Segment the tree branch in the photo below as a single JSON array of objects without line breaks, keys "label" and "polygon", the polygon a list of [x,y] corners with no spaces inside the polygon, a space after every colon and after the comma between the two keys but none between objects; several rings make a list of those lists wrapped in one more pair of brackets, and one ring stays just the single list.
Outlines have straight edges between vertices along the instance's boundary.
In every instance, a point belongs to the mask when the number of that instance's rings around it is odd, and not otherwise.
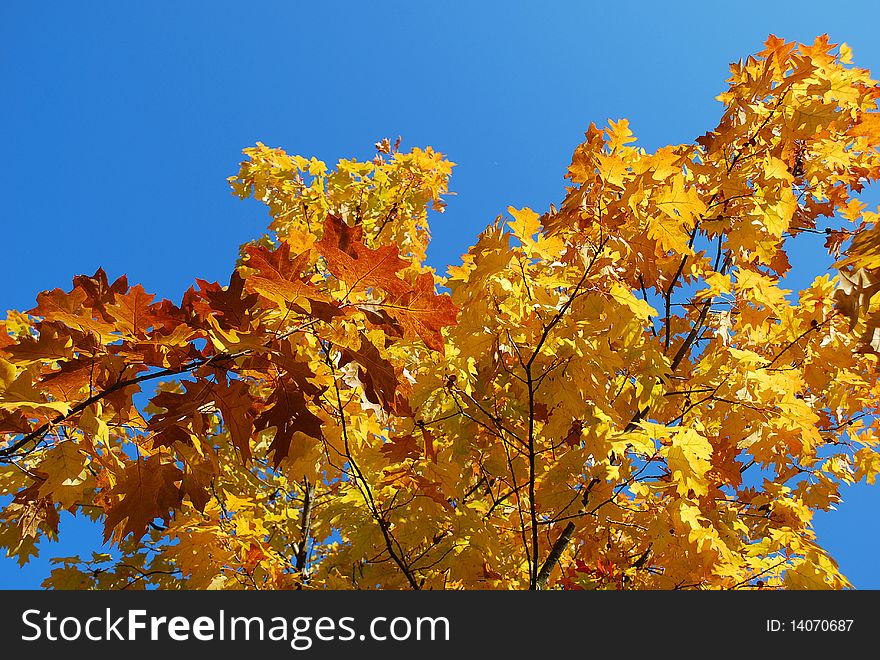
[{"label": "tree branch", "polygon": [[315,485],[310,483],[308,479],[304,477],[303,482],[303,501],[300,530],[302,539],[297,549],[295,560],[295,565],[300,574],[299,584],[297,588],[300,589],[308,582],[307,564],[309,547],[312,508],[314,499]]},{"label": "tree branch", "polygon": [[556,541],[537,575],[535,585],[535,589],[540,590],[545,588],[549,579],[551,573],[569,544],[575,528],[574,522],[569,521]]}]

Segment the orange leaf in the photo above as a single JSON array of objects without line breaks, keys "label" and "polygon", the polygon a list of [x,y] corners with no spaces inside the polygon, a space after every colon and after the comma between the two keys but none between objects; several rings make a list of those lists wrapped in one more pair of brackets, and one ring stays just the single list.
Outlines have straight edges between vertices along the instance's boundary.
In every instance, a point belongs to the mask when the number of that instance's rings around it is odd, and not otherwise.
[{"label": "orange leaf", "polygon": [[422,273],[418,277],[413,288],[391,303],[386,302],[382,306],[389,314],[395,318],[403,329],[405,336],[421,338],[428,347],[443,353],[442,327],[455,325],[457,321],[458,309],[448,294],[437,295],[435,289],[433,275],[429,273]]},{"label": "orange leaf", "polygon": [[247,289],[258,293],[282,308],[289,307],[289,303],[295,303],[301,299],[326,300],[326,296],[309,283],[302,279],[302,273],[307,265],[309,256],[306,252],[291,259],[289,246],[283,242],[274,252],[262,247],[252,246],[247,247],[248,258],[244,265],[257,271],[246,278]]},{"label": "orange leaf", "polygon": [[124,294],[117,294],[113,304],[107,306],[107,311],[115,320],[117,328],[134,337],[143,337],[148,329],[153,325],[153,320],[151,307],[154,295],[146,293],[139,283]]},{"label": "orange leaf", "polygon": [[350,228],[343,221],[329,213],[324,224],[324,236],[315,245],[327,260],[328,269],[352,291],[361,291],[373,288],[398,296],[405,294],[409,288],[406,282],[396,273],[410,264],[399,258],[398,248],[394,246],[383,246],[374,250],[362,244],[362,227]]}]

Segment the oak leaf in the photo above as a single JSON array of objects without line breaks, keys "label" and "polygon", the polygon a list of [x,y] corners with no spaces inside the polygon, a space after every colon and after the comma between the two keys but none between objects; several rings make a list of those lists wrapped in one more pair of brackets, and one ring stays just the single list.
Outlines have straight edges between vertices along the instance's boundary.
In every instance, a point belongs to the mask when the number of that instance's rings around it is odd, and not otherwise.
[{"label": "oak leaf", "polygon": [[323,420],[308,409],[305,398],[301,391],[289,388],[282,382],[267,400],[267,409],[260,413],[255,420],[255,430],[260,431],[275,427],[274,435],[269,448],[273,462],[276,467],[291,453],[291,444],[296,441],[295,433],[302,433],[313,438],[319,439],[323,438],[322,428]]},{"label": "oak leaf", "polygon": [[167,524],[171,517],[173,509],[177,508],[182,500],[179,484],[183,478],[183,474],[177,466],[164,460],[161,454],[155,454],[143,459],[139,458],[126,466],[117,485],[112,489],[110,496],[116,501],[107,509],[104,524],[104,539],[106,543],[112,536],[118,543],[130,533],[136,541],[145,534],[150,524],[156,519],[161,518]]},{"label": "oak leaf", "polygon": [[399,252],[397,246],[383,245],[376,249],[369,248],[362,242],[363,232],[361,227],[351,228],[341,219],[329,213],[324,223],[323,238],[314,245],[326,259],[328,268],[347,288],[349,293],[371,289],[379,290],[395,296],[404,295],[409,289],[408,285],[397,273],[407,267],[408,263],[399,257]]},{"label": "oak leaf", "polygon": [[382,304],[383,308],[398,322],[405,336],[421,338],[429,348],[443,353],[444,347],[441,332],[443,327],[454,325],[457,319],[458,309],[448,294],[436,294],[433,275],[429,273],[421,273],[416,279],[414,287],[398,298]]},{"label": "oak leaf", "polygon": [[366,337],[362,336],[359,350],[344,349],[341,354],[340,367],[355,361],[359,366],[359,377],[364,386],[364,392],[368,400],[381,405],[386,411],[401,414],[411,414],[406,397],[409,389],[405,381],[400,380],[394,367],[389,361],[382,357],[378,350]]}]

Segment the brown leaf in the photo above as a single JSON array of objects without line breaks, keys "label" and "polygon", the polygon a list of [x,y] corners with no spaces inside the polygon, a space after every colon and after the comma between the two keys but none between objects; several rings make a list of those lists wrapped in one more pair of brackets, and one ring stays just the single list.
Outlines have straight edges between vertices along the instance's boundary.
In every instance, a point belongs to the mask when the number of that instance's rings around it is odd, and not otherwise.
[{"label": "brown leaf", "polygon": [[852,231],[827,229],[826,231],[827,237],[824,245],[829,254],[836,259],[840,258],[842,245],[852,236]]},{"label": "brown leaf", "polygon": [[81,288],[87,295],[87,305],[98,312],[107,323],[113,323],[113,317],[106,312],[106,306],[113,303],[116,295],[122,295],[129,289],[126,275],[121,276],[111,285],[104,270],[99,268],[93,276],[80,275],[73,278],[74,287]]},{"label": "brown leaf", "polygon": [[283,383],[272,394],[267,402],[270,406],[267,410],[261,413],[255,420],[255,430],[260,431],[275,427],[275,434],[269,450],[273,455],[273,462],[276,468],[290,452],[295,433],[300,432],[317,439],[324,438],[321,428],[323,421],[307,408],[305,398],[300,390],[287,388]]},{"label": "brown leaf", "polygon": [[256,400],[250,395],[248,383],[240,380],[227,383],[223,381],[211,385],[211,395],[219,408],[222,415],[224,424],[229,432],[233,444],[238,448],[244,462],[246,463],[251,459],[250,442],[254,426],[254,417],[253,406]]},{"label": "brown leaf", "polygon": [[214,384],[206,381],[183,381],[184,393],[163,391],[151,398],[151,404],[166,411],[154,414],[147,423],[147,430],[154,431],[153,446],[170,446],[175,442],[184,442],[188,444],[190,439],[187,430],[198,434],[207,426],[206,415],[215,409],[213,393]]},{"label": "brown leaf", "polygon": [[434,437],[431,431],[424,424],[420,424],[420,428],[422,433],[425,447],[425,454],[433,463],[437,464],[436,452],[434,444]]},{"label": "brown leaf", "polygon": [[398,463],[402,462],[406,459],[416,459],[422,454],[413,435],[397,436],[391,439],[382,446],[380,450],[391,463]]},{"label": "brown leaf", "polygon": [[184,428],[175,425],[171,425],[162,428],[155,433],[151,439],[153,448],[164,447],[171,447],[177,443],[188,445],[192,444],[192,436]]},{"label": "brown leaf", "polygon": [[535,420],[543,422],[547,422],[549,418],[549,409],[546,403],[540,402],[536,402],[534,405],[534,416]]},{"label": "brown leaf", "polygon": [[571,425],[567,434],[563,440],[567,446],[574,448],[579,445],[583,426],[583,422],[577,419],[572,421]]},{"label": "brown leaf", "polygon": [[58,532],[59,517],[54,504],[50,498],[39,496],[39,487],[41,482],[37,482],[18,492],[11,503],[7,506],[4,512],[4,517],[15,519],[19,530],[19,539],[27,537],[36,538],[41,526],[45,525],[47,529],[55,533]]},{"label": "brown leaf", "polygon": [[33,429],[24,413],[15,411],[0,411],[0,433],[13,434],[26,434],[32,431]]},{"label": "brown leaf", "polygon": [[[229,285],[223,289],[215,284],[204,287],[203,295],[210,304],[211,310],[220,315],[223,320],[221,326],[237,328],[246,327],[249,311],[255,304],[258,298],[257,294],[245,295],[244,287],[245,281],[236,269],[231,275]],[[200,280],[196,281],[201,285],[204,283]]]},{"label": "brown leaf", "polygon": [[367,308],[360,309],[369,323],[373,326],[382,330],[390,337],[403,337],[404,333],[399,323],[384,310],[380,309],[374,311]]},{"label": "brown leaf", "polygon": [[356,351],[348,349],[344,350],[341,355],[341,367],[353,361],[360,365],[359,378],[364,385],[364,392],[368,400],[382,406],[386,411],[402,415],[412,414],[405,397],[409,389],[399,380],[394,367],[390,362],[382,357],[378,350],[366,337],[362,335],[360,348]]},{"label": "brown leaf", "polygon": [[200,512],[204,512],[205,506],[212,496],[209,490],[212,480],[216,475],[215,469],[211,462],[207,461],[201,461],[193,465],[188,464],[186,472],[183,477],[180,488],[181,497],[185,496],[189,498],[195,508]]},{"label": "brown leaf", "polygon": [[312,299],[309,301],[310,307],[311,315],[316,318],[329,323],[334,318],[347,315],[346,311],[340,308],[339,304],[333,301],[329,302],[325,302],[321,300]]},{"label": "brown leaf", "polygon": [[139,459],[127,465],[122,476],[110,494],[119,498],[107,511],[104,523],[104,538],[105,542],[113,536],[118,543],[130,533],[138,541],[146,532],[149,525],[154,519],[161,518],[167,523],[170,519],[172,510],[180,506],[182,499],[181,490],[177,484],[182,481],[184,475],[178,467],[172,463],[162,463],[162,455],[156,454],[145,459]]},{"label": "brown leaf", "polygon": [[281,377],[285,383],[292,384],[307,397],[313,398],[324,391],[327,387],[318,387],[308,380],[315,376],[308,364],[299,358],[291,342],[282,342],[278,351],[269,357],[262,355],[253,355],[248,363],[251,368],[269,370]]}]

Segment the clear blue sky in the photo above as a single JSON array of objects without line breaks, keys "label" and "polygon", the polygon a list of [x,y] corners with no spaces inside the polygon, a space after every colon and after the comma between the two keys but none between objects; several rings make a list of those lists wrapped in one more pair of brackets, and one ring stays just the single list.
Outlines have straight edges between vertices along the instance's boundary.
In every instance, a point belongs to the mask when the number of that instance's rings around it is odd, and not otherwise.
[{"label": "clear blue sky", "polygon": [[[853,47],[856,63],[880,75],[880,42],[876,32],[880,11],[874,2],[515,2],[159,2],[38,2],[6,0],[0,5],[0,103],[2,274],[0,310],[30,308],[38,291],[70,285],[71,276],[104,267],[112,278],[124,273],[160,296],[177,300],[195,277],[226,282],[239,244],[261,233],[267,219],[262,206],[233,199],[224,180],[236,171],[241,149],[258,141],[333,163],[340,157],[368,156],[377,139],[402,135],[404,147],[432,145],[456,162],[447,214],[435,218],[429,262],[441,270],[458,259],[480,230],[510,204],[543,210],[561,197],[565,168],[588,123],[627,117],[645,149],[689,141],[715,126],[721,110],[714,97],[723,90],[729,63],[758,50],[768,33],[808,42],[822,32]],[[880,488],[848,488],[838,511],[817,517],[817,533],[858,588],[879,588]],[[62,521],[62,543],[44,546],[46,554],[70,555],[101,544],[96,530],[67,516]],[[0,587],[37,587],[48,571],[46,560],[35,560],[21,571],[13,561],[0,557]],[[818,263],[808,251],[790,286],[797,289]]]}]

